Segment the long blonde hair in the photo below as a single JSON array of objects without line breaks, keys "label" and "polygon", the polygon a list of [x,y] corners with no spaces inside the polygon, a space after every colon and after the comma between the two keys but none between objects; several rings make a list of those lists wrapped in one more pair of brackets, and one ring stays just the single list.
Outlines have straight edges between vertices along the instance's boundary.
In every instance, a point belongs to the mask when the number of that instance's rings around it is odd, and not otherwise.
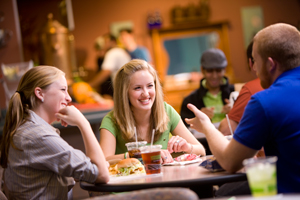
[{"label": "long blonde hair", "polygon": [[151,111],[150,124],[151,130],[155,127],[155,137],[154,141],[158,140],[159,136],[167,129],[167,125],[169,121],[167,114],[164,107],[164,100],[162,88],[157,74],[155,69],[149,64],[145,60],[135,59],[129,62],[119,69],[115,77],[113,87],[114,85],[114,106],[113,113],[115,120],[116,125],[118,126],[122,133],[123,138],[127,141],[134,141],[134,127],[136,126],[131,107],[128,95],[129,85],[131,77],[134,73],[141,70],[145,70],[149,72],[153,76],[154,80],[155,87],[156,93],[155,100],[152,107]]},{"label": "long blonde hair", "polygon": [[9,102],[9,106],[6,115],[2,138],[1,143],[1,154],[0,163],[3,168],[7,168],[8,154],[10,144],[14,148],[16,148],[13,142],[13,137],[20,125],[26,122],[29,113],[28,109],[32,109],[36,108],[38,100],[36,96],[34,91],[36,87],[40,87],[41,89],[45,89],[54,82],[61,77],[64,73],[56,67],[46,66],[39,66],[31,69],[26,72],[23,76],[20,81],[16,92],[14,93]]}]

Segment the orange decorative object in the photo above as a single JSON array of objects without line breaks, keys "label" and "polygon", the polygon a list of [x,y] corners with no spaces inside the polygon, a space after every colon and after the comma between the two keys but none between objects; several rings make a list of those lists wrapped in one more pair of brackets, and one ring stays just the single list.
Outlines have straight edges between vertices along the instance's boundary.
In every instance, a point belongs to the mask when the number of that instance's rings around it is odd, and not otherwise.
[{"label": "orange decorative object", "polygon": [[92,88],[88,83],[84,82],[77,82],[72,85],[72,88],[74,97],[78,103],[94,103],[98,102],[91,96],[91,93],[93,93],[93,89]]}]

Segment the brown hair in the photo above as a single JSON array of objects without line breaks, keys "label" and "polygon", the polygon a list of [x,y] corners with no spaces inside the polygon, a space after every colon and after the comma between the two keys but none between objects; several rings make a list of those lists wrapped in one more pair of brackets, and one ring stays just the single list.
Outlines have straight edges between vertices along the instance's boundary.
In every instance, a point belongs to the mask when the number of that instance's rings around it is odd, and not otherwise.
[{"label": "brown hair", "polygon": [[26,122],[26,120],[29,114],[28,109],[34,109],[37,105],[37,98],[34,91],[36,87],[41,87],[39,88],[45,89],[54,82],[61,77],[64,73],[56,67],[46,66],[39,66],[30,69],[24,74],[19,83],[17,90],[10,99],[8,109],[6,115],[0,149],[1,149],[1,154],[0,163],[3,168],[7,168],[7,163],[9,148],[11,144],[13,148],[16,148],[13,142],[13,137],[20,125]]},{"label": "brown hair", "polygon": [[258,32],[254,38],[254,43],[257,43],[258,54],[262,57],[263,61],[265,61],[270,57],[278,62],[280,65],[282,72],[298,67],[300,64],[300,35],[298,30],[294,27],[290,25],[282,23],[276,23],[278,24],[271,25],[265,28]]},{"label": "brown hair", "polygon": [[154,140],[156,141],[162,133],[166,130],[169,119],[165,111],[164,105],[164,101],[162,88],[157,74],[155,69],[149,64],[146,61],[138,59],[133,59],[121,68],[120,68],[115,77],[113,87],[114,85],[114,116],[116,125],[118,126],[122,133],[123,137],[126,141],[134,141],[134,133],[135,121],[130,107],[131,107],[128,95],[129,85],[131,76],[136,72],[141,70],[145,70],[149,72],[153,76],[154,80],[156,94],[154,103],[152,107],[150,123],[151,131],[155,126],[155,136]]}]

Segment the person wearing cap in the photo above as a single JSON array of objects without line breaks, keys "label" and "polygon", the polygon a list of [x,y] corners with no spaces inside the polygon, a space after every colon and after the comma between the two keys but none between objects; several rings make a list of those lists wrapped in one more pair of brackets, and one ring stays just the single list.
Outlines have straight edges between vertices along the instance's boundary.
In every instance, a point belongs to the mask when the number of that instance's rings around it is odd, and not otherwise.
[{"label": "person wearing cap", "polygon": [[276,156],[278,159],[276,164],[277,174],[277,187],[278,193],[300,193],[300,159],[299,155],[300,149],[300,125],[299,121],[300,117],[300,106],[299,102],[300,96],[300,33],[298,29],[291,25],[283,23],[278,23],[269,26],[259,31],[254,37],[252,55],[254,59],[254,68],[264,90],[258,92],[252,96],[246,107],[242,118],[230,142],[211,124],[210,119],[193,105],[188,104],[188,108],[194,112],[196,117],[192,119],[185,119],[189,126],[205,135],[211,151],[222,168],[229,172],[233,173],[239,170],[243,167],[243,160],[253,157],[263,146],[266,156]]},{"label": "person wearing cap", "polygon": [[[185,117],[186,118],[192,118],[196,115],[186,107],[189,102],[194,105],[203,112],[211,119],[212,123],[217,123],[221,121],[230,110],[231,108],[229,100],[230,93],[234,91],[234,86],[230,84],[228,80],[224,75],[227,64],[227,60],[225,54],[219,49],[212,48],[207,50],[202,54],[201,61],[201,70],[203,74],[204,78],[200,82],[200,87],[194,91],[188,96],[184,99],[181,108],[181,117],[185,123]],[[186,122],[185,125],[188,126]]]},{"label": "person wearing cap", "polygon": [[[229,128],[228,122],[226,118],[225,118],[220,122],[220,126],[217,128],[225,135],[230,135],[231,133],[230,128],[231,128],[231,129],[233,133],[236,129],[243,115],[246,106],[251,98],[252,95],[264,89],[261,87],[259,78],[257,76],[257,78],[248,82],[244,85],[240,91],[238,96],[232,108],[228,114],[229,122],[231,127],[230,126]],[[253,67],[254,64],[252,55],[253,41],[248,45],[247,50],[247,56],[249,69],[256,77],[256,71]]]}]

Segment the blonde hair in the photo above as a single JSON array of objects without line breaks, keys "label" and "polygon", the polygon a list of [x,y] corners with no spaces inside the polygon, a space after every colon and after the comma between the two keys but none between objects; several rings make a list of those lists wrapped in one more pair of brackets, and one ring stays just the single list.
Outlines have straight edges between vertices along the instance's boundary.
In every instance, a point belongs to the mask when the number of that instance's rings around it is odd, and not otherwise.
[{"label": "blonde hair", "polygon": [[150,129],[149,131],[150,135],[153,128],[155,128],[155,136],[154,141],[157,141],[160,135],[167,129],[167,125],[169,121],[167,114],[164,107],[164,100],[162,88],[157,74],[155,69],[149,64],[145,60],[135,59],[129,62],[119,69],[115,77],[113,87],[114,85],[114,106],[113,113],[115,120],[115,124],[118,126],[122,133],[123,138],[127,141],[134,141],[134,133],[135,121],[130,107],[131,107],[128,95],[129,85],[131,77],[134,73],[141,70],[145,70],[149,72],[153,76],[154,80],[156,94],[155,95],[155,100],[151,109],[150,125]]},{"label": "blonde hair", "polygon": [[17,149],[13,143],[13,137],[20,125],[26,122],[26,120],[29,114],[28,109],[32,109],[36,108],[37,104],[37,98],[34,91],[36,87],[40,87],[41,89],[45,89],[54,82],[62,76],[60,75],[65,75],[62,71],[55,67],[49,66],[37,66],[27,71],[23,76],[20,81],[16,92],[14,93],[9,102],[9,106],[6,115],[2,138],[1,143],[1,154],[0,163],[3,168],[7,168],[7,163],[8,153],[10,145],[12,145],[12,147]]},{"label": "blonde hair", "polygon": [[295,27],[288,24],[280,23],[276,23],[278,24],[271,25],[263,29],[256,34],[253,42],[257,44],[258,53],[262,58],[264,62],[270,57],[280,63],[280,67],[283,72],[297,67],[300,65],[300,33]]}]

